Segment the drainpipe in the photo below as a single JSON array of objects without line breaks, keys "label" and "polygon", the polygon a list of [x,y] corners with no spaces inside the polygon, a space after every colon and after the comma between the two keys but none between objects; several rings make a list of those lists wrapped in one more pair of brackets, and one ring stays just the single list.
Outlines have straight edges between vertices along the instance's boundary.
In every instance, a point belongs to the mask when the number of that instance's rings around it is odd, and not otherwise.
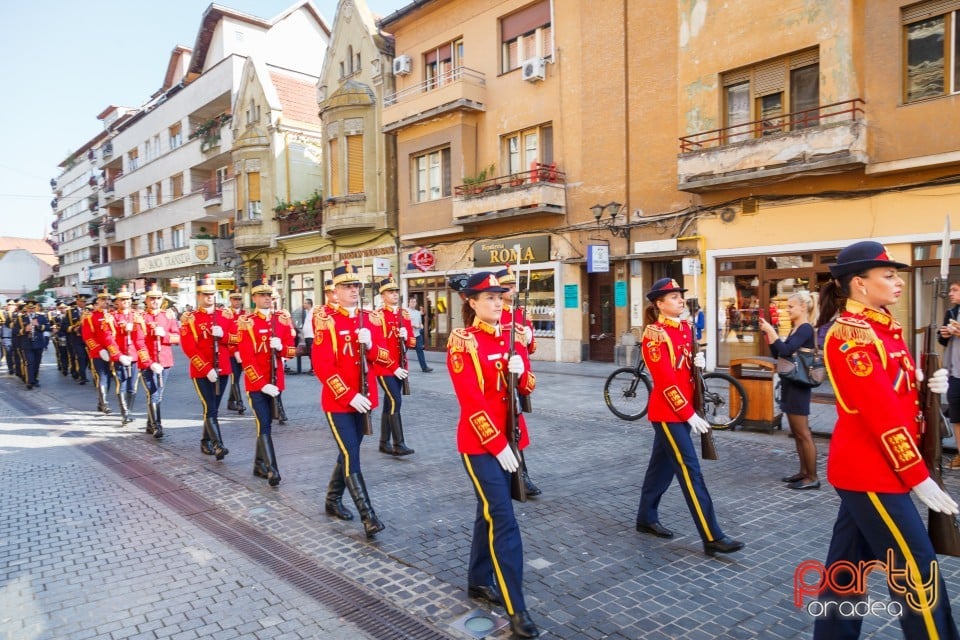
[{"label": "drainpipe", "polygon": [[285,194],[286,192],[285,202],[291,202],[291,190],[290,167],[289,144],[288,137],[288,133],[284,131],[284,151],[285,173]]}]

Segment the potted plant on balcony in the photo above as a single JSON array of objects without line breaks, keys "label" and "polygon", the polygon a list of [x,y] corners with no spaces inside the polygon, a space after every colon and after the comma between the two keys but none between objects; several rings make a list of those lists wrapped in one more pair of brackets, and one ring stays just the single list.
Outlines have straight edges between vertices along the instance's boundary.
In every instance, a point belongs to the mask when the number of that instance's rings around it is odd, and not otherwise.
[{"label": "potted plant on balcony", "polygon": [[512,174],[511,175],[509,183],[511,187],[515,187],[522,186],[525,180],[523,175],[518,173]]},{"label": "potted plant on balcony", "polygon": [[482,183],[486,181],[495,171],[495,166],[492,164],[481,170],[476,176],[463,178],[463,182],[464,192],[476,195],[482,193],[483,189]]}]

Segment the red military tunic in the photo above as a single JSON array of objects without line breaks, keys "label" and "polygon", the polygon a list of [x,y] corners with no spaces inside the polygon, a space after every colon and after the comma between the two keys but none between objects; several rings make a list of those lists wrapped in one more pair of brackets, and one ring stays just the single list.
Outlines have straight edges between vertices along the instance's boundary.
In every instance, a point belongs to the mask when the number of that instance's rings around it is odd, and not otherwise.
[{"label": "red military tunic", "polygon": [[695,408],[692,402],[694,388],[692,366],[692,335],[690,326],[687,322],[672,319],[660,315],[656,323],[647,325],[642,336],[642,356],[653,378],[653,390],[650,397],[648,415],[649,419],[654,422],[686,422],[695,414]]},{"label": "red military tunic", "polygon": [[[144,366],[141,362],[141,368],[148,368],[153,362],[158,362],[165,368],[171,368],[175,362],[171,345],[180,344],[180,330],[176,315],[172,310],[168,309],[164,311],[159,311],[155,314],[148,310],[143,315],[146,328],[145,342],[148,353],[148,361]],[[166,334],[160,338],[156,335],[157,326],[162,328]]]},{"label": "red military tunic", "polygon": [[100,358],[100,351],[106,349],[112,361],[117,362],[121,353],[115,338],[116,331],[115,320],[112,313],[98,310],[88,312],[84,311],[81,320],[81,333],[90,358]]},{"label": "red military tunic", "polygon": [[149,364],[143,365],[149,358],[144,341],[146,326],[141,312],[132,311],[122,312],[116,310],[113,314],[116,328],[116,341],[121,353],[128,356],[135,361],[139,361],[140,368],[146,368]]},{"label": "red military tunic", "polygon": [[923,423],[919,405],[915,367],[904,338],[902,326],[884,310],[873,309],[848,299],[846,308],[828,332],[824,346],[826,367],[836,394],[838,419],[831,440],[827,467],[828,479],[836,489],[885,493],[905,493],[929,476],[917,445]]},{"label": "red military tunic", "polygon": [[[509,333],[478,320],[471,327],[453,330],[448,340],[447,365],[461,409],[457,430],[457,446],[460,453],[474,455],[488,453],[495,456],[507,446],[506,427],[510,407],[508,375]],[[521,395],[530,395],[535,388],[536,380],[530,368],[527,350],[518,337],[515,351],[525,361],[525,373],[518,378],[517,387]],[[519,437],[518,445],[521,450],[527,446],[529,439],[523,415],[518,416]]]},{"label": "red military tunic", "polygon": [[395,370],[401,366],[401,359],[399,329],[402,327],[407,329],[407,335],[406,346],[413,349],[416,345],[416,341],[408,312],[400,307],[393,309],[384,305],[379,311],[383,319],[382,325],[378,328],[378,333],[382,334],[385,345],[389,353],[389,362],[382,364],[378,363],[374,365],[374,373],[378,376],[384,376],[393,375]]},{"label": "red military tunic", "polygon": [[[295,342],[290,330],[292,323],[289,314],[285,312],[276,312],[269,321],[259,310],[239,317],[237,324],[238,341],[237,350],[241,355],[244,374],[245,387],[248,392],[261,391],[265,385],[271,383],[271,360],[273,364],[274,383],[281,391],[285,388],[282,358],[291,358],[295,356]],[[278,352],[270,348],[270,337],[279,337],[284,348]]]},{"label": "red military tunic", "polygon": [[[314,339],[311,355],[314,371],[322,385],[321,406],[325,412],[344,413],[356,412],[349,403],[361,390],[360,379],[360,345],[357,341],[357,332],[359,328],[359,316],[350,317],[348,309],[339,306],[334,310],[327,306],[315,307],[313,318],[314,326]],[[389,351],[383,339],[381,313],[364,310],[364,327],[371,331],[372,347],[366,352],[368,397],[373,407],[377,407],[378,401],[376,378],[374,371],[374,366],[386,366],[390,361]]]},{"label": "red military tunic", "polygon": [[514,307],[504,303],[501,315],[501,325],[508,331],[512,322],[516,322],[518,326],[526,326],[530,328],[531,332],[531,337],[530,342],[527,346],[527,350],[528,354],[534,354],[538,345],[533,334],[533,327],[532,323],[522,307]]},{"label": "red military tunic", "polygon": [[231,355],[230,346],[238,341],[235,316],[230,309],[216,309],[214,315],[199,309],[193,312],[185,312],[181,316],[180,344],[190,362],[189,371],[191,378],[204,378],[214,366],[213,357],[213,346],[214,340],[212,332],[215,317],[216,323],[223,330],[223,336],[217,340],[219,347],[217,370],[219,375],[226,376],[232,372],[230,361]]}]

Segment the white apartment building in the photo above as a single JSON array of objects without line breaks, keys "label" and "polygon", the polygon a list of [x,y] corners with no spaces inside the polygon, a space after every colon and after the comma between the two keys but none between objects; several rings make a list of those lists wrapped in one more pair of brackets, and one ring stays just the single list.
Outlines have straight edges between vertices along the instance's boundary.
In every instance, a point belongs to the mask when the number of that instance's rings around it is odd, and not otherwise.
[{"label": "white apartment building", "polygon": [[193,303],[192,283],[197,274],[217,274],[225,290],[230,288],[235,260],[232,242],[234,222],[262,214],[254,202],[238,210],[231,153],[233,144],[230,123],[246,60],[251,55],[272,65],[313,75],[319,74],[330,34],[327,23],[310,1],[299,2],[273,19],[263,19],[211,4],[203,15],[193,49],[178,45],[171,54],[162,86],[148,103],[130,115],[113,106],[99,114],[109,138],[99,148],[101,234],[103,265],[94,272],[99,283],[111,278],[133,282],[135,290],[142,290],[149,280],[156,280],[182,304]]}]

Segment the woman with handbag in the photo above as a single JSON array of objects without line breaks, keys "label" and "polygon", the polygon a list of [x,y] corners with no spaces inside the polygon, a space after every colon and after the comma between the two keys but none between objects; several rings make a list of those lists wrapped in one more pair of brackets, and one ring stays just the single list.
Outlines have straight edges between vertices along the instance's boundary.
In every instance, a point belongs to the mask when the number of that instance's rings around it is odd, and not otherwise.
[{"label": "woman with handbag", "polygon": [[[798,490],[811,490],[821,488],[817,470],[817,452],[809,426],[809,418],[812,387],[796,383],[785,377],[781,377],[780,409],[787,417],[790,429],[794,438],[800,462],[800,472],[782,478],[788,488]],[[790,358],[801,349],[816,349],[815,333],[811,321],[814,305],[811,294],[805,290],[797,290],[787,299],[787,311],[792,327],[791,331],[786,340],[782,340],[773,326],[764,319],[760,318],[759,327],[767,339],[773,358]]]}]

